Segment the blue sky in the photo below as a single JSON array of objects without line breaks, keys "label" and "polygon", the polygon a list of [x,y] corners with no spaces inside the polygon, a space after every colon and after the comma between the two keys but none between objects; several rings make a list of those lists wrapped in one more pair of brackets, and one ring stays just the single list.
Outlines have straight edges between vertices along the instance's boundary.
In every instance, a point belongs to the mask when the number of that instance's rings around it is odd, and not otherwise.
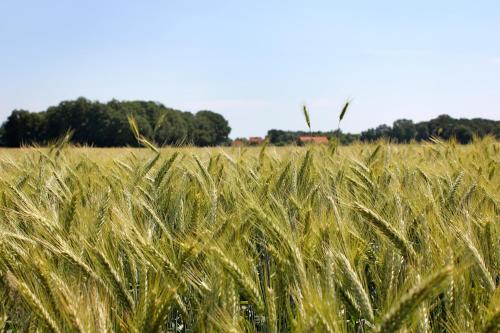
[{"label": "blue sky", "polygon": [[231,136],[265,135],[269,128],[306,129],[300,106],[304,103],[309,106],[313,130],[336,129],[338,113],[347,97],[354,101],[341,127],[346,131],[355,132],[400,118],[426,120],[443,113],[458,117],[500,118],[500,1],[438,1],[391,1],[387,0],[369,1],[188,1],[46,0],[42,1],[0,0],[0,120],[4,120],[15,107],[38,111],[64,100],[84,96],[93,100],[126,99],[142,99],[159,101],[170,107],[191,111],[208,109],[224,114],[233,129]]}]

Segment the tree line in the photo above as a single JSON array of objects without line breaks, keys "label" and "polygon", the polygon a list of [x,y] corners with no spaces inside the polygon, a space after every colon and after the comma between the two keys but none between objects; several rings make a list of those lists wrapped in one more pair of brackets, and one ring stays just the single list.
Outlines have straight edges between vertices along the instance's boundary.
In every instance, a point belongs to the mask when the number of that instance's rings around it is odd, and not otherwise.
[{"label": "tree line", "polygon": [[[0,128],[0,146],[17,147],[23,145],[38,144],[43,145],[49,143],[66,134],[69,130],[73,131],[71,143],[102,147],[138,146],[138,142],[131,130],[128,121],[128,116],[134,116],[142,135],[160,146],[169,145],[183,145],[212,146],[229,144],[231,141],[228,136],[231,130],[227,121],[223,116],[211,111],[200,111],[194,114],[169,108],[160,103],[149,101],[124,101],[112,100],[106,103],[91,101],[82,97],[75,100],[64,101],[41,112],[32,112],[25,110],[14,110]],[[425,141],[433,137],[446,139],[456,138],[458,142],[465,144],[471,142],[474,136],[480,137],[491,135],[500,140],[500,121],[479,118],[469,119],[456,119],[446,115],[441,115],[432,120],[415,123],[411,120],[405,119],[396,120],[392,126],[384,125],[369,129],[358,134],[345,133],[340,130],[321,132],[291,131],[272,129],[267,132],[268,143],[279,146],[296,143],[299,136],[303,135],[324,136],[331,138],[339,138],[341,144],[349,144],[355,141],[373,141],[384,138],[399,143],[406,143],[412,141]]]},{"label": "tree line", "polygon": [[181,145],[212,146],[225,144],[230,141],[228,137],[231,129],[226,119],[221,115],[211,111],[200,111],[194,114],[169,108],[160,103],[148,101],[125,101],[111,100],[108,104],[81,98],[75,100],[64,101],[41,112],[30,112],[26,110],[14,110],[0,128],[0,145],[10,147],[33,144],[46,144],[64,135],[71,130],[73,134],[71,140],[73,144],[89,145],[101,147],[138,146],[137,141],[129,126],[128,116],[134,117],[140,130],[141,135],[153,141],[159,146],[170,145]]},{"label": "tree line", "polygon": [[407,143],[411,141],[426,141],[433,137],[445,139],[455,138],[459,143],[466,144],[471,142],[474,136],[483,137],[490,134],[500,140],[500,121],[491,120],[479,118],[469,119],[456,119],[448,115],[441,115],[432,120],[415,123],[411,120],[405,119],[400,119],[395,121],[392,126],[383,124],[375,128],[369,129],[358,134],[344,133],[340,130],[323,132],[288,131],[273,129],[269,130],[267,136],[271,144],[280,146],[296,143],[298,137],[302,135],[325,136],[329,138],[339,138],[341,144],[349,144],[355,141],[371,142],[381,139],[388,139],[393,142],[402,143]]},{"label": "tree line", "polygon": [[462,118],[456,119],[448,115],[441,115],[432,120],[415,123],[411,120],[405,119],[399,119],[394,122],[392,127],[385,125],[381,125],[375,128],[369,129],[361,133],[360,140],[365,141],[373,141],[382,138],[388,138],[395,142],[406,143],[413,140],[418,141],[426,141],[433,137],[445,139],[455,138],[459,142],[463,144],[470,143],[474,136],[481,137],[488,135],[494,136],[500,140],[500,121],[491,120],[479,118],[469,119]]},{"label": "tree line", "polygon": [[340,130],[330,131],[311,131],[313,132],[305,131],[296,131],[282,130],[272,129],[267,132],[267,137],[270,144],[278,146],[282,146],[297,143],[299,136],[325,136],[330,139],[335,137],[340,139],[340,143],[345,145],[353,142],[359,140],[360,136],[359,134],[344,133]]}]

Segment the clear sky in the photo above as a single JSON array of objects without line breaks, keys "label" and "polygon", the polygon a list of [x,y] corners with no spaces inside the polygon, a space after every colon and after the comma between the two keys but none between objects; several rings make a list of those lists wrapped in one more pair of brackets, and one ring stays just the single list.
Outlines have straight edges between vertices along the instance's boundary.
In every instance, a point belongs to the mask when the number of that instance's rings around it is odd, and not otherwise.
[{"label": "clear sky", "polygon": [[313,130],[327,130],[337,127],[336,119],[345,99],[354,100],[342,126],[345,131],[356,132],[401,118],[421,121],[445,113],[458,117],[500,118],[500,0],[458,0],[296,1],[286,0],[220,1],[160,0],[156,1],[96,0],[0,0],[0,121],[4,120],[15,107],[38,111],[64,100],[82,96],[95,100],[106,101],[113,98],[155,100],[171,107],[189,111],[208,109],[221,113],[228,119],[233,130],[231,136],[265,135],[268,129],[306,129],[300,106],[304,103],[309,106]]}]

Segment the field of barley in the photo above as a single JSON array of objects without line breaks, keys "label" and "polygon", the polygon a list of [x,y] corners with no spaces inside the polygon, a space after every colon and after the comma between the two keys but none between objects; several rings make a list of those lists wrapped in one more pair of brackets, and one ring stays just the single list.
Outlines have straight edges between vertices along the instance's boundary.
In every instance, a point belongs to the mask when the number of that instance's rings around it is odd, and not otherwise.
[{"label": "field of barley", "polygon": [[0,149],[0,332],[375,332],[498,332],[500,323],[500,143],[489,137],[464,146],[438,140],[423,144],[396,145],[385,142],[352,145],[332,151],[323,146],[297,147],[229,148],[100,149],[68,147],[62,142],[49,148]]}]

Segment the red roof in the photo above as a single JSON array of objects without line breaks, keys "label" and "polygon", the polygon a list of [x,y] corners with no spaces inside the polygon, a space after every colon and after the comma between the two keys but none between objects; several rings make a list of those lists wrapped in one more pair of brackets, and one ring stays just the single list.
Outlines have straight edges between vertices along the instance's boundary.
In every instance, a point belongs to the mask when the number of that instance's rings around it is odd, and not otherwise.
[{"label": "red roof", "polygon": [[300,137],[298,139],[300,143],[309,143],[324,144],[328,144],[329,141],[327,137],[325,136],[298,136]]},{"label": "red roof", "polygon": [[264,139],[261,137],[249,137],[249,142],[252,143],[256,144],[260,144],[264,142]]}]

